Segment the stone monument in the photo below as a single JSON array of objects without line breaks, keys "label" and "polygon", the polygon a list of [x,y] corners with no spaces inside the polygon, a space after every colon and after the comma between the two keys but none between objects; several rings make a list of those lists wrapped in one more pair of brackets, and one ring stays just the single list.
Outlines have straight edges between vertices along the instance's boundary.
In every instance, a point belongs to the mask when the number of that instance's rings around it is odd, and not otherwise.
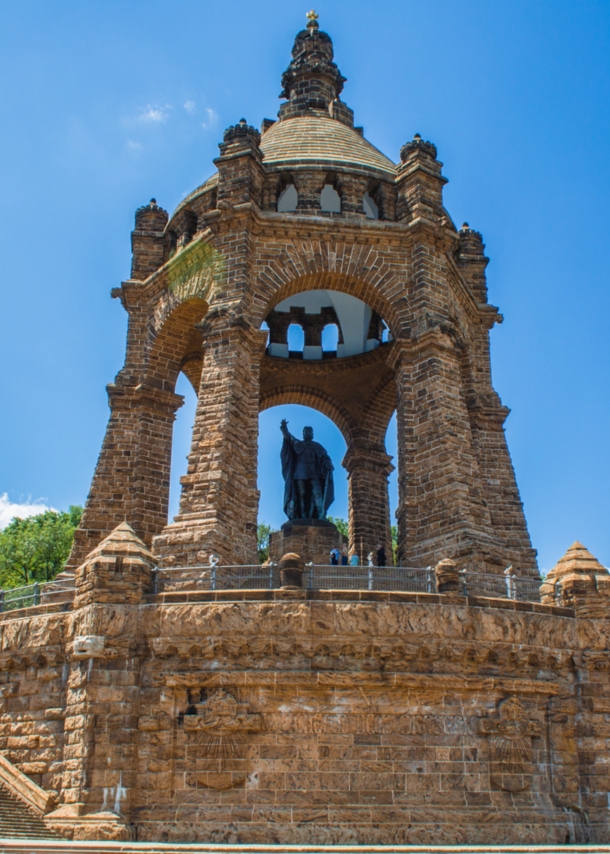
[{"label": "stone monument", "polygon": [[282,472],[285,484],[283,507],[289,521],[283,524],[280,531],[271,533],[269,544],[269,559],[277,563],[285,553],[298,553],[307,563],[324,564],[330,563],[329,554],[333,548],[341,548],[348,541],[326,517],[328,509],[334,500],[333,464],[326,450],[313,439],[313,427],[304,427],[302,440],[297,439],[288,431],[287,420],[281,422],[281,430],[284,438],[281,453]]},{"label": "stone monument", "polygon": [[[444,179],[435,146],[416,135],[402,147],[397,163],[370,145],[341,96],[345,80],[334,61],[332,43],[312,14],[295,40],[277,120],[264,119],[261,132],[243,120],[225,130],[214,174],[185,198],[171,217],[153,200],[136,211],[131,277],[112,292],[129,314],[125,364],[109,388],[110,419],[70,564],[58,583],[37,587],[30,607],[11,608],[0,595],[0,808],[11,797],[51,832],[72,839],[126,840],[103,849],[129,852],[129,842],[263,845],[518,845],[610,842],[610,574],[580,542],[573,545],[541,586],[502,426],[508,413],[491,385],[489,331],[502,317],[487,299],[483,237],[467,225],[457,229],[442,202]],[[350,546],[365,555],[390,539],[386,430],[395,411],[398,425],[398,564],[395,568],[350,567],[351,581],[336,589],[337,574],[311,585],[302,548],[287,548],[305,529],[318,545],[333,530],[324,520],[332,495],[329,455],[307,433],[301,441],[284,430],[288,519],[277,567],[256,562],[258,412],[281,403],[304,404],[329,415],[346,439]],[[174,388],[182,371],[199,394],[192,441],[177,518],[167,520],[173,420],[182,400]],[[304,331],[300,350],[291,341],[290,326]]]}]

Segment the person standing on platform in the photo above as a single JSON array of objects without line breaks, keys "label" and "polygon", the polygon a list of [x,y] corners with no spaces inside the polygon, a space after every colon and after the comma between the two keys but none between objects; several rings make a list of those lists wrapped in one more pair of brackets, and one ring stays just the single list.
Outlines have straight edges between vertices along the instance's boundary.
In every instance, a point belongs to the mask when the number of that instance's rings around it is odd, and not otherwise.
[{"label": "person standing on platform", "polygon": [[382,544],[378,544],[376,548],[376,552],[377,566],[380,567],[386,567],[386,556],[384,547]]},{"label": "person standing on platform", "polygon": [[344,544],[342,548],[341,557],[341,565],[345,565],[344,566],[348,565],[348,563],[349,555],[347,545]]},{"label": "person standing on platform", "polygon": [[339,559],[340,555],[339,551],[337,547],[335,547],[331,550],[330,555],[330,561],[331,565],[335,566],[339,564]]}]

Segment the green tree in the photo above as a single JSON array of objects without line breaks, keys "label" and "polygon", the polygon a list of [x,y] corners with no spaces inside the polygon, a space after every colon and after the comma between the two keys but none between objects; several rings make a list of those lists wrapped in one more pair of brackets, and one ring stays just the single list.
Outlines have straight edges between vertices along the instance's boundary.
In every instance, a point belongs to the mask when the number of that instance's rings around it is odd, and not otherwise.
[{"label": "green tree", "polygon": [[335,526],[342,535],[349,537],[349,528],[348,523],[345,519],[338,517],[334,517],[328,516],[328,521],[335,525]]},{"label": "green tree", "polygon": [[10,523],[0,534],[0,587],[7,588],[29,584],[35,581],[43,582],[52,580],[64,566],[72,547],[74,532],[80,521],[83,510],[78,506],[71,506],[68,512],[47,511],[41,514],[23,519],[16,517]]},{"label": "green tree", "polygon": [[257,526],[257,536],[258,558],[260,564],[261,564],[268,560],[269,554],[269,535],[275,531],[271,527],[271,526],[265,523],[259,523]]}]

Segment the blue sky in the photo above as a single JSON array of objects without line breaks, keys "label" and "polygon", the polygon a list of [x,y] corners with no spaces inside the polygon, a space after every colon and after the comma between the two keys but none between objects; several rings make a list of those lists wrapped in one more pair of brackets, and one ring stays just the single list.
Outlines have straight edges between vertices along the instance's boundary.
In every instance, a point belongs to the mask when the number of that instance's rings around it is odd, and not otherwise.
[{"label": "blue sky", "polygon": [[[382,3],[324,0],[316,5],[321,25],[334,39],[337,64],[348,80],[343,94],[369,139],[395,161],[401,145],[417,131],[436,144],[448,179],[444,201],[457,224],[466,221],[482,232],[491,261],[488,270],[490,299],[505,314],[505,323],[491,332],[494,384],[511,412],[506,429],[533,541],[543,568],[549,569],[575,538],[582,540],[606,565],[610,564],[609,336],[609,168],[610,4],[605,0],[425,0],[386,0]],[[2,3],[2,48],[0,52],[0,237],[3,255],[0,324],[0,496],[0,514],[31,500],[61,509],[85,499],[108,417],[105,387],[122,365],[127,315],[108,292],[128,276],[134,210],[153,196],[169,210],[211,173],[224,128],[245,116],[253,125],[277,113],[280,77],[308,7],[290,0],[200,2],[22,0]],[[278,462],[280,410],[261,415],[261,517],[274,524],[282,523]],[[310,421],[339,466],[344,446],[339,433],[324,417],[290,408],[288,416],[295,431]],[[192,394],[177,422],[173,493],[184,463],[193,408]],[[332,514],[347,513],[344,480]]]}]

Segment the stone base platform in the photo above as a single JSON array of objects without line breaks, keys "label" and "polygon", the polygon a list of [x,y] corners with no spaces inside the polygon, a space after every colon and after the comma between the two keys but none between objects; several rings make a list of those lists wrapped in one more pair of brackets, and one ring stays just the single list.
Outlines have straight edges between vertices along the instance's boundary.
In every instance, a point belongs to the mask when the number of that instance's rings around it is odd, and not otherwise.
[{"label": "stone base platform", "polygon": [[336,547],[341,551],[343,545],[347,543],[347,538],[339,532],[335,525],[325,519],[315,519],[311,520],[293,520],[283,524],[281,530],[270,534],[269,549],[269,559],[276,563],[287,553],[295,553],[301,556],[306,563],[312,562],[319,565],[330,564],[330,551]]},{"label": "stone base platform", "polygon": [[255,844],[247,845],[236,844],[124,842],[105,841],[101,843],[93,841],[70,841],[68,848],[65,841],[56,841],[0,838],[0,852],[22,852],[26,854],[66,854],[73,851],[83,854],[149,854],[207,854],[214,851],[220,854],[296,854],[315,854],[323,852],[330,854],[558,854],[562,852],[578,854],[610,854],[610,846],[594,844],[572,845],[466,845],[459,846],[441,845],[278,845]]}]

